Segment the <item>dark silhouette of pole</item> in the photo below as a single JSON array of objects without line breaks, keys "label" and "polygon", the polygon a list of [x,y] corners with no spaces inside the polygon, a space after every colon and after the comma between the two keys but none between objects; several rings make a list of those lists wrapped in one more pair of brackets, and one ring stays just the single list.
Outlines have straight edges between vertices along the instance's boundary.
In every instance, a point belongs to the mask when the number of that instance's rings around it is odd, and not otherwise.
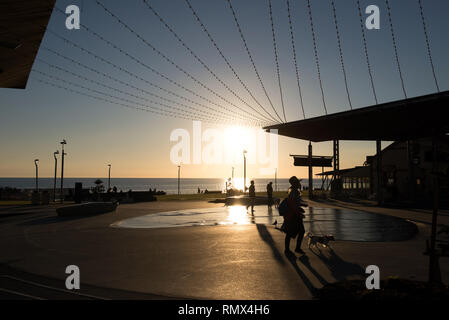
[{"label": "dark silhouette of pole", "polygon": [[39,189],[38,184],[38,163],[39,159],[35,159],[34,161],[35,167],[35,189],[37,193]]},{"label": "dark silhouette of pole", "polygon": [[108,164],[109,169],[108,170],[108,190],[110,189],[110,185],[111,173],[111,164]]},{"label": "dark silhouette of pole", "polygon": [[180,170],[181,166],[178,166],[178,195],[180,195]]},{"label": "dark silhouette of pole", "polygon": [[246,155],[247,151],[245,150],[243,150],[244,164],[244,179],[243,183],[244,187],[244,191],[245,193],[247,189],[246,186]]},{"label": "dark silhouette of pole", "polygon": [[438,138],[435,134],[432,141],[433,164],[432,168],[433,174],[432,180],[433,194],[433,203],[432,220],[430,241],[429,256],[429,260],[428,281],[431,283],[441,283],[441,272],[439,266],[439,257],[436,252],[435,248],[436,246],[437,226],[439,206],[439,188],[438,165]]},{"label": "dark silhouette of pole", "polygon": [[55,155],[59,154],[59,150],[58,149],[55,153],[54,151],[54,158],[55,162],[54,169],[54,181],[53,196],[53,200],[55,203],[56,199],[56,193],[57,175],[57,156]]},{"label": "dark silhouette of pole", "polygon": [[[331,192],[334,194],[340,193],[342,189],[340,171],[340,163],[339,144],[339,140],[333,140],[333,169],[332,180],[330,185],[331,189]],[[369,187],[372,188],[372,182]]]},{"label": "dark silhouette of pole", "polygon": [[383,203],[382,185],[383,185],[382,177],[383,173],[382,166],[382,155],[381,142],[380,140],[376,140],[376,156],[377,176],[377,195],[378,205],[382,205]]},{"label": "dark silhouette of pole", "polygon": [[312,199],[313,197],[313,176],[312,157],[313,157],[312,152],[312,147],[311,142],[309,142],[308,151],[308,183],[309,199]]},{"label": "dark silhouette of pole", "polygon": [[60,200],[62,204],[64,201],[64,193],[63,186],[64,168],[64,157],[66,154],[64,151],[64,145],[68,144],[64,138],[60,143],[62,147],[62,151],[61,156],[62,154],[61,167],[61,188],[60,192],[61,198]]}]

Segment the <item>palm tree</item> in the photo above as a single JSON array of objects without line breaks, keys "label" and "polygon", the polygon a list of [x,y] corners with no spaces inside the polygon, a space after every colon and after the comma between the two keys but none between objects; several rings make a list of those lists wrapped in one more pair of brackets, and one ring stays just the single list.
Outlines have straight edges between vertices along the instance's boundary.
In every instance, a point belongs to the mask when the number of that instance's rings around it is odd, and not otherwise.
[{"label": "palm tree", "polygon": [[103,193],[105,191],[105,187],[103,185],[103,181],[100,179],[98,179],[94,181],[95,187],[93,187],[93,192],[96,193]]}]

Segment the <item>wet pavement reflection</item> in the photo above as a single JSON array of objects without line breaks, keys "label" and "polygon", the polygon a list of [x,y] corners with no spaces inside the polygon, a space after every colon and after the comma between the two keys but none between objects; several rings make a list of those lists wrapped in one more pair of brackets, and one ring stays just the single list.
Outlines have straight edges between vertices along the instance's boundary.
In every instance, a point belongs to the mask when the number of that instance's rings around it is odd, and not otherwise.
[{"label": "wet pavement reflection", "polygon": [[[403,219],[389,216],[347,209],[326,208],[318,207],[305,208],[306,217],[304,221],[305,229],[315,234],[333,234],[336,240],[357,241],[400,241],[409,239],[414,236],[417,231],[416,225]],[[238,225],[258,224],[273,225],[277,221],[278,228],[282,225],[283,219],[276,208],[264,206],[256,206],[253,214],[243,206],[220,207],[184,210],[156,213],[132,218],[114,223],[112,227],[127,228],[159,228],[205,226]]]}]

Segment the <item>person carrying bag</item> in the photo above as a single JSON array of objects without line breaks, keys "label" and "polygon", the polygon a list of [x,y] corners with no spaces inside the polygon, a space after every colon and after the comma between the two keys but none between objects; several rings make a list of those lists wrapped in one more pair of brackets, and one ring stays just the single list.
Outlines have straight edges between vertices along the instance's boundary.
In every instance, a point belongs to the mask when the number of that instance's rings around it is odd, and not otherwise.
[{"label": "person carrying bag", "polygon": [[302,254],[306,253],[301,248],[301,246],[305,231],[303,223],[303,219],[305,218],[304,211],[301,206],[306,205],[302,201],[299,190],[300,184],[300,180],[295,176],[293,176],[288,180],[291,185],[289,189],[287,198],[283,200],[279,206],[279,214],[284,217],[284,222],[281,228],[282,231],[286,233],[285,242],[285,254],[291,253],[290,246],[290,240],[297,237],[295,252]]}]

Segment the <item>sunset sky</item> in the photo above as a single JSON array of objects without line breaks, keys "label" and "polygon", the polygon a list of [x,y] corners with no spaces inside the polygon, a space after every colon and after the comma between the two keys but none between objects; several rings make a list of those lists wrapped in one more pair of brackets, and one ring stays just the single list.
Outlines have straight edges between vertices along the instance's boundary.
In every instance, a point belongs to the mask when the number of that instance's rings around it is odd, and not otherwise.
[{"label": "sunset sky", "polygon": [[[34,173],[34,159],[40,159],[40,177],[53,176],[53,152],[60,148],[59,141],[67,139],[65,173],[67,177],[107,177],[107,164],[112,163],[113,177],[177,177],[177,167],[170,160],[170,150],[177,142],[170,142],[170,134],[177,129],[185,129],[192,135],[192,121],[135,110],[86,97],[41,83],[38,79],[70,87],[62,82],[41,75],[37,71],[129,100],[143,102],[126,95],[109,90],[79,79],[36,60],[26,90],[0,89],[0,177],[32,177]],[[401,66],[408,98],[436,92],[428,57],[417,0],[390,0],[391,10]],[[251,111],[209,74],[161,23],[142,1],[100,1],[140,35],[187,71],[231,102],[246,110]],[[80,5],[82,23],[140,60],[188,88],[214,102],[234,109],[188,78],[119,24],[94,1],[69,1],[57,0],[56,6],[63,9],[70,4]],[[240,38],[227,2],[223,0],[189,0],[232,65],[260,102],[270,112],[270,107],[253,70]],[[274,59],[267,0],[232,0],[233,5],[257,67],[270,97],[278,112],[282,113]],[[222,80],[251,105],[258,107],[234,76],[201,29],[184,0],[153,0],[148,1],[188,45]],[[341,68],[330,1],[311,0],[325,98],[329,114],[349,109]],[[356,0],[337,0],[336,6],[351,99],[354,109],[374,104],[363,48]],[[117,79],[167,98],[183,102],[73,47],[47,31],[37,57],[42,60],[107,85],[138,96],[142,93],[86,70],[44,49],[48,48]],[[362,11],[369,5],[378,5],[381,13],[380,30],[366,30],[368,46],[376,90],[380,102],[402,99],[403,95],[395,61],[385,0],[361,1]],[[306,0],[290,0],[305,112],[308,118],[324,114],[317,74]],[[100,41],[84,30],[66,30],[64,16],[54,10],[48,28],[82,47],[148,81],[198,102],[205,103]],[[274,20],[287,121],[302,119],[293,61],[285,0],[272,0]],[[423,0],[434,64],[441,91],[449,90],[449,44],[447,40],[449,1]],[[278,177],[307,176],[306,168],[295,168],[289,154],[306,154],[308,142],[279,136]],[[235,167],[235,176],[243,176],[242,160],[234,164],[196,164],[182,165],[183,176],[193,178],[221,178],[231,176],[231,167]],[[363,164],[366,155],[375,154],[375,142],[340,142],[342,168]],[[313,144],[315,155],[332,155],[332,142]],[[231,125],[202,122],[203,130],[214,129],[224,133]],[[259,173],[260,165],[248,165],[248,177],[267,177]],[[238,141],[245,138],[236,136],[235,151],[223,146],[223,152],[240,152]],[[226,117],[226,111],[209,104],[221,116]]]}]

